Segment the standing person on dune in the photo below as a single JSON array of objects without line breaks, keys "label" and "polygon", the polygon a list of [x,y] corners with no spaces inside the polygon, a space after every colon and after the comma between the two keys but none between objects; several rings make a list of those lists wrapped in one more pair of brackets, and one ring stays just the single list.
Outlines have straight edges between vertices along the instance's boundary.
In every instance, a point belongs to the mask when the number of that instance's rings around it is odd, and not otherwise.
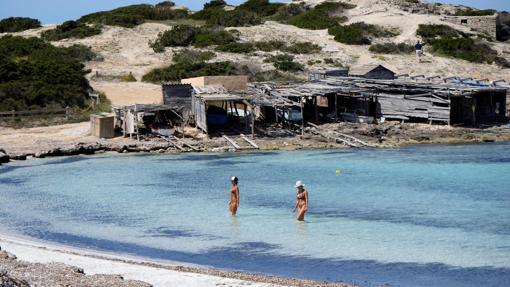
[{"label": "standing person on dune", "polygon": [[297,181],[295,185],[296,189],[297,187],[296,202],[295,207],[293,211],[297,211],[297,220],[300,221],[304,221],[304,216],[308,209],[308,192],[304,189],[304,185],[301,181]]},{"label": "standing person on dune", "polygon": [[232,183],[230,196],[229,209],[231,213],[232,216],[235,216],[239,205],[239,197],[238,178],[234,176],[231,179],[231,183]]},{"label": "standing person on dune", "polygon": [[418,40],[415,46],[416,54],[419,63],[423,62],[422,61],[422,58],[424,54],[423,51],[423,45],[425,45]]}]

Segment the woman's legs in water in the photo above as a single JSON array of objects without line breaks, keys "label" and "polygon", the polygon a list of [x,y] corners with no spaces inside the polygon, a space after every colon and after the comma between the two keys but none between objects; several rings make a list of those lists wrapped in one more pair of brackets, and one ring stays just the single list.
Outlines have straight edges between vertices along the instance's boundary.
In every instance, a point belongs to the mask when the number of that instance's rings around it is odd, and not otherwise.
[{"label": "woman's legs in water", "polygon": [[237,209],[237,204],[235,203],[231,203],[230,205],[230,209],[231,215],[236,215]]},{"label": "woman's legs in water", "polygon": [[298,209],[298,213],[297,220],[300,221],[304,221],[304,217],[306,212],[305,207],[301,207],[299,208]]}]

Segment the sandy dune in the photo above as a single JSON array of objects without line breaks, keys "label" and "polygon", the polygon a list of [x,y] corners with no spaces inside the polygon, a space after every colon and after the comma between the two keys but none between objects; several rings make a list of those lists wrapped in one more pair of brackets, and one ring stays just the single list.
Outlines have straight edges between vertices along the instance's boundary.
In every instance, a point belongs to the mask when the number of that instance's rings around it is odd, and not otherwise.
[{"label": "sandy dune", "polygon": [[[160,100],[161,90],[155,85],[141,83],[141,77],[151,69],[168,65],[172,62],[173,52],[182,48],[167,48],[164,53],[155,53],[149,46],[149,42],[157,38],[158,33],[172,28],[170,26],[156,23],[146,23],[132,29],[105,26],[101,35],[82,39],[66,39],[53,44],[66,46],[78,43],[89,46],[105,60],[90,62],[85,65],[92,70],[90,78],[97,73],[101,75],[112,76],[132,73],[139,82],[132,83],[91,80],[91,85],[98,90],[104,91],[114,104],[155,103]],[[436,75],[470,77],[493,80],[504,79],[510,80],[510,69],[501,69],[495,65],[475,64],[466,61],[430,55],[425,45],[426,62],[419,65],[413,55],[375,55],[368,51],[368,46],[345,45],[337,42],[324,30],[313,31],[269,21],[262,25],[251,27],[237,27],[236,30],[240,31],[241,40],[250,41],[277,39],[291,42],[300,41],[309,41],[322,46],[322,52],[311,55],[297,55],[296,60],[306,65],[309,70],[336,67],[323,63],[310,65],[306,64],[312,60],[334,59],[343,66],[350,66],[375,62],[384,64],[393,69],[399,74],[423,75],[430,76]],[[419,24],[446,24],[469,33],[467,28],[440,21],[442,16],[436,15],[412,14],[403,11],[394,4],[397,0],[346,0],[358,6],[346,12],[350,23],[362,21],[400,30],[400,35],[391,39],[375,39],[376,43],[383,41],[414,43],[417,39],[416,30]],[[267,53],[239,54],[216,52],[217,56],[216,60],[228,60],[238,63],[261,67],[263,69],[273,69],[272,64],[262,63]],[[510,43],[491,43],[503,56],[510,59]],[[37,36],[41,31],[53,27],[49,26],[19,33],[24,36]],[[323,2],[323,0],[307,0],[312,4]]]}]

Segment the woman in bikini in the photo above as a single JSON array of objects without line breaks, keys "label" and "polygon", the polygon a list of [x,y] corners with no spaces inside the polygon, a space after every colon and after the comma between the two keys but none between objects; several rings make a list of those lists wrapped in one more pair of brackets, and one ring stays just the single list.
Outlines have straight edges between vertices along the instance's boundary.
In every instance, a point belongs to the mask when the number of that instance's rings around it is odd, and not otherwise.
[{"label": "woman in bikini", "polygon": [[238,178],[234,176],[231,179],[232,186],[231,189],[230,197],[229,208],[230,211],[232,216],[235,216],[239,205],[239,197]]},{"label": "woman in bikini", "polygon": [[296,203],[295,207],[293,211],[297,211],[297,220],[300,221],[304,221],[304,217],[306,212],[308,209],[308,192],[304,189],[304,185],[301,181],[297,181],[295,185],[297,189],[296,199]]}]

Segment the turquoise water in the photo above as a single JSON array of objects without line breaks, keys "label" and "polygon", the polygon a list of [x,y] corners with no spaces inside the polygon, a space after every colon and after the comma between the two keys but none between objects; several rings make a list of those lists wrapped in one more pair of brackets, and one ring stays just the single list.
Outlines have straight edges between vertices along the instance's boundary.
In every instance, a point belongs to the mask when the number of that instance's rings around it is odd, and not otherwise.
[{"label": "turquoise water", "polygon": [[[160,260],[172,260],[221,268],[311,279],[348,282],[369,286],[510,286],[510,144],[501,144],[412,147],[397,149],[313,151],[245,154],[210,154],[94,156],[36,160],[0,166],[0,229],[6,232],[74,246],[125,253]],[[295,194],[293,184],[298,179],[304,181],[310,194],[309,212],[304,223],[297,222],[292,211]],[[241,201],[238,216],[233,219],[228,213],[230,185],[229,178],[233,175],[239,176]]]}]

